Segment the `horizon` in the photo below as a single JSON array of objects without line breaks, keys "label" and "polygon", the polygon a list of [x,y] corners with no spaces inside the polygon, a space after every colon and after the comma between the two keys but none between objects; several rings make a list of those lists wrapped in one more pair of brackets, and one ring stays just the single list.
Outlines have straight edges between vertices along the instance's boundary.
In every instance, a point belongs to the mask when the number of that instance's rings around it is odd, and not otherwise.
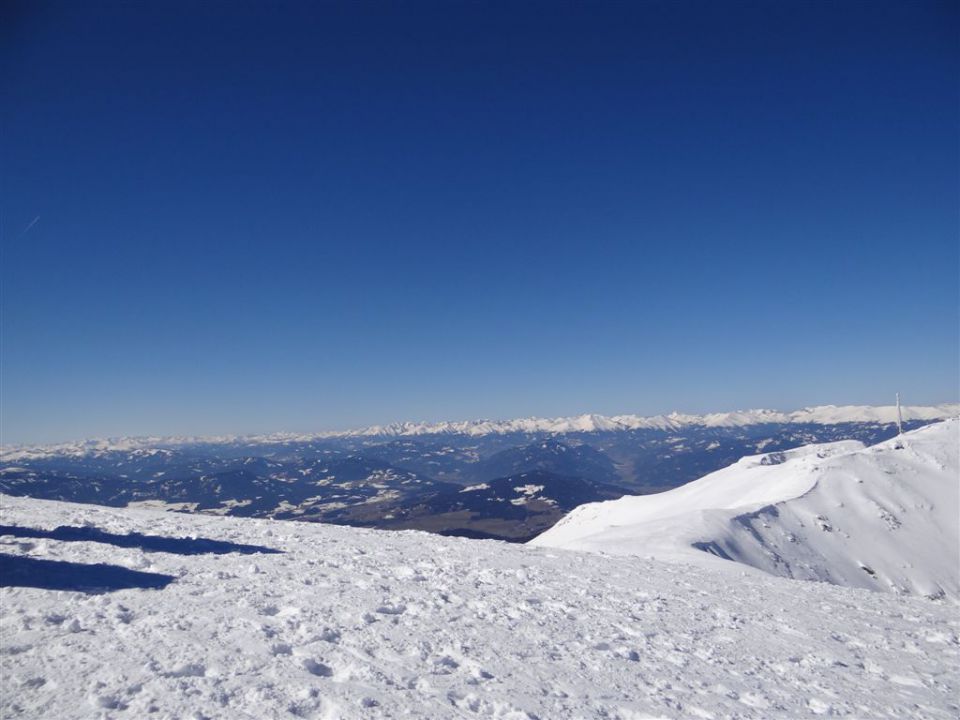
[{"label": "horizon", "polygon": [[6,3],[0,10],[2,206],[0,210],[0,445],[37,445],[109,437],[248,435],[389,425],[392,418],[552,418],[594,414],[655,416],[680,406],[697,415],[722,407],[759,408],[888,404],[896,387],[916,406],[960,402],[960,170],[960,53],[956,41],[960,6],[943,2],[805,3],[704,2],[464,4],[445,2],[198,5],[177,0],[158,7],[101,0],[93,3]]},{"label": "horizon", "polygon": [[[694,413],[676,409],[662,413],[644,414],[627,412],[607,414],[586,412],[555,416],[483,417],[435,420],[406,419],[383,423],[335,429],[276,430],[270,431],[203,434],[141,435],[122,435],[76,438],[38,443],[7,443],[0,445],[0,449],[10,450],[28,448],[54,447],[124,440],[136,441],[181,442],[188,444],[195,442],[270,438],[315,437],[319,439],[361,435],[368,431],[381,430],[385,431],[404,426],[421,426],[427,428],[434,426],[486,423],[496,424],[524,421],[555,422],[588,418],[599,418],[609,420],[620,418],[631,418],[640,420],[669,419],[676,417],[693,418],[754,413],[772,413],[789,415],[810,411],[829,409],[857,409],[890,410],[897,408],[895,404],[831,404],[807,405],[791,409],[754,407],[725,410],[714,410]],[[960,402],[947,402],[925,404],[901,404],[903,411],[935,409],[950,407],[960,408]],[[564,434],[569,431],[543,431]],[[426,431],[417,434],[431,434]],[[371,433],[374,438],[378,433]]]}]

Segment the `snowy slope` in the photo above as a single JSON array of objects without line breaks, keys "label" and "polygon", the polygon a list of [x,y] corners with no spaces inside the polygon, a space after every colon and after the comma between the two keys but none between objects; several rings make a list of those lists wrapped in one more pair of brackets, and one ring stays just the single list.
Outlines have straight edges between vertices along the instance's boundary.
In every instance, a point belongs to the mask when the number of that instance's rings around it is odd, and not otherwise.
[{"label": "snowy slope", "polygon": [[[301,443],[333,438],[383,438],[431,435],[453,435],[473,437],[519,433],[563,434],[641,430],[679,431],[687,427],[733,428],[767,424],[803,424],[832,425],[848,423],[890,424],[897,422],[896,406],[842,406],[826,405],[788,412],[760,409],[698,415],[675,413],[652,416],[627,415],[605,416],[594,414],[555,418],[524,418],[508,420],[477,420],[433,423],[404,422],[352,430],[311,433],[275,433],[263,435],[237,435],[206,437],[145,437],[98,439],[48,445],[7,446],[0,449],[0,461],[9,463],[61,456],[94,456],[119,451],[156,453],[158,447],[178,447],[199,444],[250,444]],[[960,414],[960,404],[903,407],[904,421],[930,421],[948,418]]]},{"label": "snowy slope", "polygon": [[[320,525],[174,514],[2,497],[0,548],[3,564],[55,562],[49,573],[27,573],[33,583],[70,580],[65,563],[103,563],[114,569],[92,568],[70,582],[166,584],[162,589],[122,589],[101,594],[22,587],[2,587],[0,716],[7,718],[453,718],[792,718],[833,715],[863,718],[956,718],[960,620],[953,605],[743,572],[730,562],[713,569],[410,533],[390,533]],[[282,550],[276,554],[218,554],[208,539]],[[133,536],[134,531],[183,540],[158,540]],[[16,581],[17,573],[4,573],[3,584]]]},{"label": "snowy slope", "polygon": [[531,544],[540,546],[600,551],[613,554],[634,554],[702,562],[712,558],[700,550],[778,575],[888,591],[960,599],[960,513],[959,420],[953,419],[908,433],[902,437],[867,448],[854,441],[813,445],[786,452],[747,457],[729,467],[669,492],[580,506]]}]

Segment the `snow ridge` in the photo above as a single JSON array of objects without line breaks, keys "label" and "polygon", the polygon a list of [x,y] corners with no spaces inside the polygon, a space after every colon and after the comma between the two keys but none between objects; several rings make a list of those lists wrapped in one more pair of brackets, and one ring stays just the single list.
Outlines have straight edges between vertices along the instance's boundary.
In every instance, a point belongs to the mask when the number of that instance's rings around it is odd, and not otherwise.
[{"label": "snow ridge", "polygon": [[903,594],[944,597],[960,602],[960,492],[957,481],[960,472],[960,420],[950,419],[868,448],[857,442],[831,443],[744,458],[731,466],[669,492],[581,506],[533,541],[533,545],[639,555],[712,564],[720,557],[776,575]]}]

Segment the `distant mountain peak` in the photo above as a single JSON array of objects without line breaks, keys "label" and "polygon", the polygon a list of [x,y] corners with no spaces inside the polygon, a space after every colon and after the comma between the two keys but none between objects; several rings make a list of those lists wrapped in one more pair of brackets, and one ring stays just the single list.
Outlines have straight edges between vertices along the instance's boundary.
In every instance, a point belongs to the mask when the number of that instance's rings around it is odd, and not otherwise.
[{"label": "distant mountain peak", "polygon": [[[0,460],[7,463],[59,455],[79,456],[199,444],[244,444],[295,443],[334,438],[390,438],[435,435],[478,436],[516,434],[543,434],[552,435],[639,430],[678,430],[688,427],[741,427],[764,424],[793,424],[806,423],[824,425],[851,423],[869,423],[890,424],[896,422],[897,410],[895,406],[848,406],[826,405],[805,408],[789,412],[765,409],[754,409],[696,415],[673,412],[666,415],[642,416],[633,414],[610,416],[591,414],[554,418],[531,417],[507,420],[485,419],[429,423],[409,421],[350,430],[312,433],[276,433],[261,435],[236,435],[209,437],[127,437],[90,440],[50,445],[25,445],[4,447]],[[960,415],[960,403],[902,407],[904,421],[935,421]]]}]

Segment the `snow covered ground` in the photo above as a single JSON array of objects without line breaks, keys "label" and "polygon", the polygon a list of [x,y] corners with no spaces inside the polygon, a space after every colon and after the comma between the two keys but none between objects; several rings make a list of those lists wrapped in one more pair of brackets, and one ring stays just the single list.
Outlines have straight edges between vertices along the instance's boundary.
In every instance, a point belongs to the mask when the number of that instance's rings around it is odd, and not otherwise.
[{"label": "snow covered ground", "polygon": [[910,432],[901,437],[865,449],[860,442],[839,442],[744,458],[735,464],[669,492],[582,505],[534,541],[533,545],[639,555],[723,565],[730,559],[777,575],[899,593],[960,599],[960,421],[952,419]]},{"label": "snow covered ground", "polygon": [[[416,532],[383,532],[301,523],[199,516],[1,497],[3,583],[77,587],[97,582],[113,591],[91,592],[16,586],[1,588],[0,663],[3,680],[0,716],[6,718],[542,718],[792,718],[829,715],[862,718],[957,718],[960,619],[953,603],[784,579],[729,562],[709,567],[434,536]],[[202,539],[272,548],[280,553],[249,553],[256,548],[218,546]],[[66,563],[105,564],[80,570]]]}]

